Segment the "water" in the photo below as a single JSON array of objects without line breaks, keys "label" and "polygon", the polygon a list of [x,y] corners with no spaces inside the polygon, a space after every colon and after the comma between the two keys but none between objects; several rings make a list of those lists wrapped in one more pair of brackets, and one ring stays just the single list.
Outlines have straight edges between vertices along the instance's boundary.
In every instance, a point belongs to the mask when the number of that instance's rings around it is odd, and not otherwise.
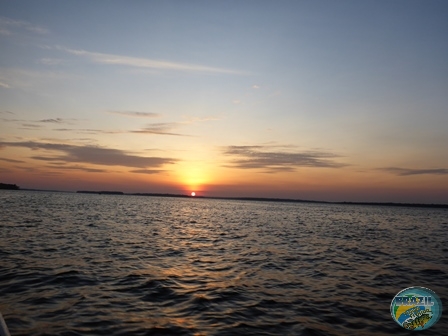
[{"label": "water", "polygon": [[[0,309],[13,335],[353,335],[410,335],[392,320],[389,310],[392,298],[402,289],[416,285],[430,288],[440,296],[446,311],[448,305],[448,210],[432,209],[240,201],[12,191],[0,191]],[[423,334],[446,335],[448,321],[445,312],[439,322]]]}]

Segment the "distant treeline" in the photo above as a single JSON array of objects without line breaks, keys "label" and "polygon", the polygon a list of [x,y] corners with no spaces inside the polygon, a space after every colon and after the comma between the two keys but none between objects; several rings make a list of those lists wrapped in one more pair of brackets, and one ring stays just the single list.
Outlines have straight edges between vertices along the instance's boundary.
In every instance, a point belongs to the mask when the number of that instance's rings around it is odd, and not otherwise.
[{"label": "distant treeline", "polygon": [[[129,195],[140,196],[146,196],[165,197],[179,197],[183,198],[187,197],[191,198],[193,196],[182,194],[178,194],[160,193],[134,193]],[[197,196],[194,198],[204,198],[206,197]]]},{"label": "distant treeline", "polygon": [[124,195],[124,193],[120,191],[77,191],[77,193],[95,194],[118,195]]},{"label": "distant treeline", "polygon": [[[79,190],[81,191],[76,191],[76,193],[95,194],[124,195],[145,196],[150,196],[169,197],[192,197],[189,195],[178,194],[158,193],[125,193],[121,191],[99,191]],[[201,198],[199,195],[197,198]]]},{"label": "distant treeline", "polygon": [[0,183],[0,189],[13,190],[18,190],[21,188],[15,184],[10,184]]},{"label": "distant treeline", "polygon": [[311,200],[293,199],[271,198],[244,197],[207,197],[197,196],[195,198],[223,199],[231,200],[248,201],[271,202],[294,203],[306,203],[325,204],[348,205],[354,205],[377,206],[412,207],[437,208],[448,208],[448,204],[431,204],[409,203],[404,203],[382,202],[339,202],[321,201]]}]

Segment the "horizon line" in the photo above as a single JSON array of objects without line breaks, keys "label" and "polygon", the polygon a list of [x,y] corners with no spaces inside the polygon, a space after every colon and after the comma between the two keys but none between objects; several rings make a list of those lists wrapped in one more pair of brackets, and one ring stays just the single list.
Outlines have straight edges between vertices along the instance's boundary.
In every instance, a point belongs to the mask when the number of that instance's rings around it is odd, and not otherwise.
[{"label": "horizon line", "polygon": [[[238,196],[204,196],[198,195],[192,196],[188,194],[160,193],[133,192],[129,192],[101,190],[97,191],[93,190],[79,190],[75,191],[59,190],[38,189],[20,188],[14,191],[26,191],[49,192],[81,193],[90,194],[111,195],[134,196],[163,197],[201,199],[211,199],[234,200],[249,201],[272,202],[297,203],[308,203],[327,204],[348,205],[393,206],[415,207],[430,208],[448,208],[448,204],[442,203],[420,203],[398,202],[376,202],[354,201],[335,201],[313,200],[288,198],[268,197]],[[1,190],[12,190],[10,189],[0,189]]]}]

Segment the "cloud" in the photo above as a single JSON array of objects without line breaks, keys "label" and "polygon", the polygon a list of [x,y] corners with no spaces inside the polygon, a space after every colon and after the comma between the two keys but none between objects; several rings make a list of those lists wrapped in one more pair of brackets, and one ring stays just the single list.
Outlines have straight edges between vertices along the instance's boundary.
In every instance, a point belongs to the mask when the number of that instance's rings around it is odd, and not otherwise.
[{"label": "cloud", "polygon": [[252,88],[254,89],[258,89],[261,87],[257,85],[253,85]]},{"label": "cloud", "polygon": [[23,163],[24,161],[12,159],[4,158],[0,158],[0,160],[1,160],[12,163]]},{"label": "cloud", "polygon": [[399,176],[422,175],[424,174],[439,175],[448,175],[448,169],[444,168],[430,169],[410,169],[406,168],[390,167],[386,167],[385,168],[381,168],[377,169],[380,170],[388,172],[395,174]]},{"label": "cloud", "polygon": [[11,86],[6,83],[2,82],[0,82],[0,87],[5,88],[11,88]]},{"label": "cloud", "polygon": [[189,136],[189,135],[177,133],[173,132],[172,130],[176,128],[176,126],[180,124],[178,123],[153,123],[155,124],[150,124],[146,127],[142,129],[138,130],[130,131],[131,133],[146,134],[168,135],[179,136]]},{"label": "cloud", "polygon": [[116,134],[125,133],[124,131],[116,130],[110,130],[90,129],[83,129],[65,128],[55,128],[57,129],[52,129],[53,131],[66,132],[73,132],[79,134]]},{"label": "cloud", "polygon": [[87,172],[100,173],[104,173],[109,172],[108,170],[95,168],[91,168],[77,165],[73,165],[67,166],[68,165],[62,166],[58,164],[53,164],[46,166],[53,169],[68,170],[79,170]]},{"label": "cloud", "polygon": [[150,118],[159,117],[160,115],[160,114],[152,112],[148,112],[130,111],[108,111],[109,113],[121,115],[125,116],[136,117]]},{"label": "cloud", "polygon": [[[23,126],[34,127],[40,127],[43,125],[39,125],[29,124],[28,123],[32,122],[32,123],[36,122],[41,123],[62,124],[67,123],[68,125],[72,121],[77,120],[75,119],[71,119],[53,118],[47,119],[33,120],[19,119],[15,119],[1,118],[1,120],[11,122],[29,122],[26,124],[22,124]],[[14,113],[7,111],[0,112],[0,114],[3,114],[14,115]]]},{"label": "cloud", "polygon": [[[55,157],[37,156],[32,156],[29,158],[42,161],[50,161],[48,162],[54,161],[58,161],[60,165],[61,164],[64,164],[64,160],[59,157]],[[32,149],[36,150],[35,148]]]},{"label": "cloud", "polygon": [[137,170],[131,170],[130,172],[134,173],[147,174],[154,174],[158,173],[163,172],[163,170],[159,170],[145,169],[139,169]]},{"label": "cloud", "polygon": [[[34,129],[43,127],[43,125],[35,124],[37,123],[48,124],[72,124],[72,122],[78,120],[76,119],[70,119],[56,118],[44,119],[36,120],[16,119],[4,118],[0,118],[0,120],[1,120],[5,122],[13,122],[21,123],[21,126],[26,127],[21,129]],[[0,111],[0,114],[11,115],[15,115],[11,112],[7,111]],[[72,130],[70,129],[63,129],[66,130]]]},{"label": "cloud", "polygon": [[52,119],[42,119],[37,121],[39,122],[48,123],[57,124],[61,124],[65,122],[64,119],[60,118],[56,118]]},{"label": "cloud", "polygon": [[16,20],[5,17],[0,17],[0,26],[3,31],[3,35],[11,35],[12,33],[10,29],[16,28],[17,29],[23,29],[33,33],[42,34],[48,34],[49,30],[41,26],[32,24],[29,22],[21,20]]},{"label": "cloud", "polygon": [[21,142],[0,142],[0,146],[15,147],[22,147],[34,150],[41,150],[52,151],[62,153],[62,155],[46,156],[33,156],[34,159],[48,161],[58,161],[66,163],[84,163],[107,166],[119,166],[137,168],[157,168],[167,164],[173,164],[177,162],[175,158],[153,157],[146,157],[130,154],[129,152],[117,149],[92,146],[83,146],[63,144],[53,143],[44,143],[32,141],[25,141]]},{"label": "cloud", "polygon": [[[347,166],[344,164],[333,161],[340,156],[332,153],[313,151],[300,152],[280,151],[274,149],[280,146],[226,146],[223,151],[224,155],[236,158],[227,167],[243,169],[264,169],[270,173],[285,171],[294,171],[299,167],[339,168]],[[284,146],[283,149],[289,148]]]},{"label": "cloud", "polygon": [[35,129],[43,127],[41,125],[37,125],[33,124],[24,123],[21,125],[25,128],[23,129]]},{"label": "cloud", "polygon": [[120,65],[139,68],[146,68],[163,70],[182,71],[195,72],[212,73],[235,74],[242,74],[241,72],[233,70],[226,69],[193,64],[179,63],[161,60],[156,60],[144,58],[140,58],[128,56],[109,54],[94,52],[83,50],[70,49],[65,47],[57,46],[56,49],[78,56],[86,58],[93,62],[101,64],[112,65]]},{"label": "cloud", "polygon": [[[73,132],[85,134],[121,134],[125,133],[144,134],[162,135],[181,136],[191,136],[191,135],[179,133],[174,131],[177,128],[182,125],[187,125],[199,122],[202,122],[220,119],[213,117],[206,117],[202,118],[196,117],[190,117],[182,122],[177,122],[157,123],[147,124],[147,126],[136,130],[112,130],[90,129],[62,128],[55,128],[54,131],[65,132]],[[150,112],[122,111],[107,111],[110,113],[135,117],[151,118],[159,116],[159,114]],[[57,123],[61,123],[69,119],[63,119],[58,118],[54,119],[48,119],[40,120],[37,122]],[[7,120],[12,122],[12,119]]]}]

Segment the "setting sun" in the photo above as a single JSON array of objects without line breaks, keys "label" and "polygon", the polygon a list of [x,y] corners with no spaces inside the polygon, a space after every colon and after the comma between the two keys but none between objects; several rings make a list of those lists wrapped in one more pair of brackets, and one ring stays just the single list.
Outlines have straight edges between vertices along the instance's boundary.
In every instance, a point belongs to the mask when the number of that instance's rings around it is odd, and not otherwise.
[{"label": "setting sun", "polygon": [[195,192],[191,192],[191,196],[193,197],[197,194]]}]

